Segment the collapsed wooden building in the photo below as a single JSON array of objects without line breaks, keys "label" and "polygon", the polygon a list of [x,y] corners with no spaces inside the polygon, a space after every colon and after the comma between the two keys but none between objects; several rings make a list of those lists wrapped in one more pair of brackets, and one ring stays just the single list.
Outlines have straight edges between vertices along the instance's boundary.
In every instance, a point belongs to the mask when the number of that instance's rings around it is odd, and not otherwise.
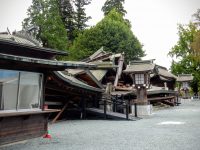
[{"label": "collapsed wooden building", "polygon": [[137,90],[134,86],[133,76],[126,72],[146,72],[146,78],[142,79],[140,83],[146,82],[142,85],[146,91],[146,103],[151,104],[159,102],[174,106],[177,99],[177,92],[173,89],[175,88],[176,76],[167,71],[164,67],[154,64],[153,60],[143,61],[133,61],[126,65],[123,53],[115,54],[106,52],[102,49],[98,50],[94,54],[80,62],[62,61],[58,61],[54,60],[57,55],[67,55],[67,53],[41,47],[39,43],[22,32],[18,32],[13,35],[6,33],[0,34],[0,82],[1,86],[0,113],[0,145],[22,140],[41,136],[47,132],[48,122],[50,116],[55,123],[58,119],[84,118],[88,115],[102,115],[105,117],[111,117],[125,119],[134,119],[133,112],[137,117],[136,104],[142,103],[138,99]]},{"label": "collapsed wooden building", "polygon": [[[141,61],[133,61],[126,65],[124,61],[124,53],[114,54],[105,52],[102,48],[89,57],[83,60],[82,62],[87,64],[96,65],[96,67],[89,69],[65,69],[65,71],[53,73],[51,78],[49,78],[49,84],[51,83],[52,85],[47,84],[47,88],[46,103],[51,108],[62,109],[62,113],[56,116],[53,122],[54,122],[59,118],[67,118],[69,119],[71,115],[75,116],[79,118],[84,118],[86,114],[97,113],[97,115],[105,115],[106,112],[108,117],[110,112],[116,112],[116,114],[111,114],[116,118],[120,118],[129,119],[132,117],[128,114],[133,114],[136,112],[131,108],[136,106],[134,105],[142,102],[137,100],[137,91],[135,87],[133,87],[133,81],[131,76],[126,73],[126,70],[137,72],[148,70],[148,74],[149,78],[147,90],[146,94],[147,98],[147,104],[154,104],[158,102],[166,104],[172,106],[178,104],[177,99],[178,94],[175,88],[176,76],[172,74],[165,68],[161,66],[154,64],[153,60]],[[117,112],[124,114],[124,115],[117,114]]]}]

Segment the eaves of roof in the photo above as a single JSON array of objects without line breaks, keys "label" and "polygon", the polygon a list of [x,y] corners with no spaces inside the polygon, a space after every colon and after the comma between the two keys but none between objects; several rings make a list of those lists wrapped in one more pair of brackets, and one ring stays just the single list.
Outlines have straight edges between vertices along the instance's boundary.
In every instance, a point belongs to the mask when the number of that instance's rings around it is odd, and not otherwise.
[{"label": "eaves of roof", "polygon": [[14,41],[9,40],[1,38],[0,39],[0,45],[8,45],[19,48],[21,47],[22,48],[26,48],[26,50],[29,50],[38,51],[50,53],[56,55],[61,55],[66,56],[67,54],[67,52],[55,50],[53,49],[47,48],[36,46],[35,46],[32,44],[25,42],[18,43]]},{"label": "eaves of roof", "polygon": [[[1,61],[11,61],[17,63],[23,63],[30,64],[30,68],[32,64],[47,66],[51,67],[55,67],[62,68],[61,70],[63,70],[69,68],[96,68],[96,65],[92,64],[90,64],[82,62],[65,61],[61,61],[51,60],[35,58],[20,56],[4,54],[0,53],[0,57]],[[54,70],[59,70],[57,69],[56,69]]]}]

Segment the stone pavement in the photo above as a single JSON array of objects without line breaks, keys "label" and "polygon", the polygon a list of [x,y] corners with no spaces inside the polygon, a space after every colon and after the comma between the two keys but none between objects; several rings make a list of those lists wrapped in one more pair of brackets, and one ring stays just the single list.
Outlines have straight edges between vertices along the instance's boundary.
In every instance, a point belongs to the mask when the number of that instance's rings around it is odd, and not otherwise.
[{"label": "stone pavement", "polygon": [[153,115],[137,121],[125,121],[103,120],[85,120],[67,121],[54,124],[50,126],[50,132],[52,136],[52,139],[47,139],[39,138],[27,141],[23,143],[5,147],[0,149],[5,150],[200,150],[200,101],[190,101],[192,102],[187,102],[178,106],[169,108],[162,110],[155,111]]}]

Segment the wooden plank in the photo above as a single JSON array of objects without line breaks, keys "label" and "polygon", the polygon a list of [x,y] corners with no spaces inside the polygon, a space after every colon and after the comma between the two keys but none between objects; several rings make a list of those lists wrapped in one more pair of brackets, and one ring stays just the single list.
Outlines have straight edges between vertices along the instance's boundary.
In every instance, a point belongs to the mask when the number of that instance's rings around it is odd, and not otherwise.
[{"label": "wooden plank", "polygon": [[175,103],[173,102],[171,102],[167,100],[163,101],[161,103],[172,106],[175,106]]},{"label": "wooden plank", "polygon": [[67,102],[62,109],[53,120],[52,123],[55,123],[60,116],[64,111],[68,105],[70,103]]},{"label": "wooden plank", "polygon": [[168,96],[166,97],[158,97],[152,98],[148,98],[148,101],[160,101],[174,99],[176,97],[174,96]]},{"label": "wooden plank", "polygon": [[2,145],[25,140],[37,137],[40,137],[47,132],[47,128],[46,127],[48,122],[47,121],[48,115],[44,114],[36,114],[25,117],[26,116],[15,116],[2,118],[2,119],[0,122],[0,145]]},{"label": "wooden plank", "polygon": [[49,101],[45,101],[45,105],[63,105],[63,103],[61,102]]},{"label": "wooden plank", "polygon": [[51,113],[61,111],[57,109],[44,109],[46,110],[41,110],[31,111],[33,110],[29,111],[20,111],[22,112],[18,111],[15,112],[11,111],[4,111],[0,112],[0,117],[4,117],[19,116],[34,115],[47,113]]}]

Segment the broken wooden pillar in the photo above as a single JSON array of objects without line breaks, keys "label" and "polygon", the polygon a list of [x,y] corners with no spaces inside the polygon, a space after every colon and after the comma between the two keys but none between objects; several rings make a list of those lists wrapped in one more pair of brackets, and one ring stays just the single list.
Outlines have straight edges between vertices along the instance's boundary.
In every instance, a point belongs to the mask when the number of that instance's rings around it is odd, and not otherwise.
[{"label": "broken wooden pillar", "polygon": [[[113,87],[112,83],[107,83],[105,94],[106,94],[106,100],[110,99],[112,90],[113,90]],[[110,103],[109,105],[107,102],[106,107],[107,111],[112,111],[112,107]]]},{"label": "broken wooden pillar", "polygon": [[118,66],[116,76],[114,83],[114,87],[116,87],[118,83],[119,78],[120,79],[123,67],[124,59],[124,53],[122,53],[118,61]]}]

